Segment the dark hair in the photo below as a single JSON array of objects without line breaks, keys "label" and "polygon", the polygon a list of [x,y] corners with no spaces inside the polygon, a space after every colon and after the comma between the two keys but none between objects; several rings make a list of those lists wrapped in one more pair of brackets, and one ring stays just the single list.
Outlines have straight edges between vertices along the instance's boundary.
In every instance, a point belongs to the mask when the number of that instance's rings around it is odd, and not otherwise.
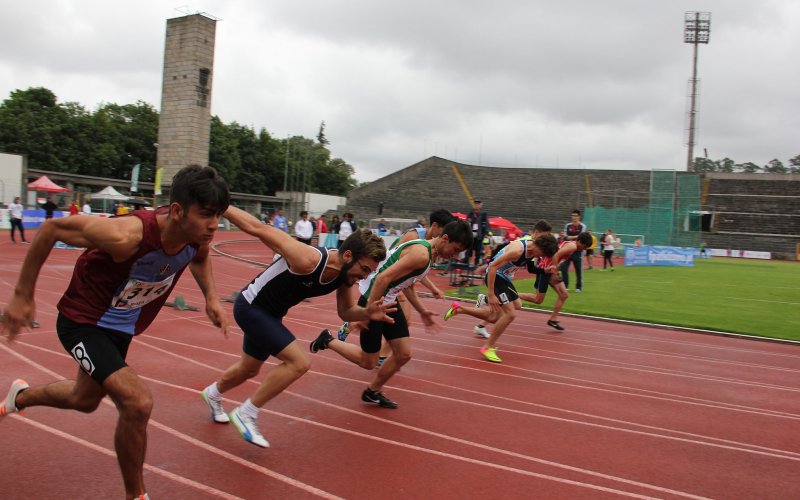
[{"label": "dark hair", "polygon": [[571,214],[574,215],[578,215],[579,217],[581,216],[581,212],[580,211],[576,209],[577,210],[573,210]]},{"label": "dark hair", "polygon": [[556,239],[553,235],[550,234],[546,235],[541,235],[532,242],[541,250],[544,255],[548,257],[552,257],[558,250],[558,244]]},{"label": "dark hair", "polygon": [[450,212],[444,209],[440,209],[430,213],[429,219],[430,225],[437,223],[441,227],[445,226],[456,219]]},{"label": "dark hair", "polygon": [[449,241],[462,244],[466,248],[472,247],[473,239],[472,231],[467,222],[460,219],[452,221],[445,225],[442,235],[447,236]]},{"label": "dark hair", "polygon": [[190,205],[195,204],[202,208],[211,210],[216,213],[223,214],[230,204],[230,195],[228,186],[224,179],[212,168],[193,164],[179,170],[173,177],[170,192],[170,203],[177,203],[187,210]]},{"label": "dark hair", "polygon": [[588,232],[582,232],[577,236],[576,241],[582,245],[587,248],[591,246],[592,244],[592,237],[590,233]]},{"label": "dark hair", "polygon": [[307,211],[303,211],[298,214],[302,217],[308,215],[308,212]]},{"label": "dark hair", "polygon": [[534,231],[545,232],[549,232],[553,229],[552,228],[551,224],[546,220],[542,219],[542,220],[537,221],[533,228]]},{"label": "dark hair", "polygon": [[352,254],[354,262],[363,257],[370,258],[380,262],[386,258],[386,249],[385,244],[382,238],[368,229],[359,229],[354,232],[343,241],[339,249],[340,255],[349,250]]}]

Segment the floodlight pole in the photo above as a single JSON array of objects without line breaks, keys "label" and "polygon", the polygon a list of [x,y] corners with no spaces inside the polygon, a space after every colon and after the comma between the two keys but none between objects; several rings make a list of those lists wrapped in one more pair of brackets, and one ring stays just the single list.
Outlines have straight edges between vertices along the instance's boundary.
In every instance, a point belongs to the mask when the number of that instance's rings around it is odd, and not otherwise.
[{"label": "floodlight pole", "polygon": [[691,171],[693,163],[693,153],[695,142],[695,131],[697,87],[698,44],[703,43],[708,44],[710,33],[711,12],[685,12],[685,21],[684,42],[693,44],[693,71],[691,81],[688,140],[688,150],[686,167],[687,171]]},{"label": "floodlight pole", "polygon": [[291,135],[287,134],[286,147],[285,166],[284,177],[283,190],[282,205],[282,209],[284,213],[285,218],[285,211],[286,199],[285,199],[287,187],[287,183],[289,164],[290,140],[290,136]]}]

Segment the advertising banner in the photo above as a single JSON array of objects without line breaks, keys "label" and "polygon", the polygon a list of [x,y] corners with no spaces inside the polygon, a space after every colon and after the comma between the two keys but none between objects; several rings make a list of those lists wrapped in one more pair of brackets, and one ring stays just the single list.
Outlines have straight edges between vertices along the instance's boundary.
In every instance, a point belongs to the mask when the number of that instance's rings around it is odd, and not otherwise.
[{"label": "advertising banner", "polygon": [[692,248],[657,246],[644,246],[640,247],[626,247],[625,251],[624,266],[670,266],[693,267],[696,249]]}]

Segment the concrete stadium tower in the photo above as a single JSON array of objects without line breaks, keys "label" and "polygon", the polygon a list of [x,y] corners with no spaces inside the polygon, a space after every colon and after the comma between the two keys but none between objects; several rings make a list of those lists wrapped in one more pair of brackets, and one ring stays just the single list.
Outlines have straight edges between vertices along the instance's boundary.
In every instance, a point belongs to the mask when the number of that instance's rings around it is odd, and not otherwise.
[{"label": "concrete stadium tower", "polygon": [[158,134],[157,167],[161,169],[161,185],[167,190],[175,173],[181,168],[190,164],[208,165],[210,134],[212,82],[216,25],[217,21],[202,13],[167,20],[163,74],[162,95]]}]

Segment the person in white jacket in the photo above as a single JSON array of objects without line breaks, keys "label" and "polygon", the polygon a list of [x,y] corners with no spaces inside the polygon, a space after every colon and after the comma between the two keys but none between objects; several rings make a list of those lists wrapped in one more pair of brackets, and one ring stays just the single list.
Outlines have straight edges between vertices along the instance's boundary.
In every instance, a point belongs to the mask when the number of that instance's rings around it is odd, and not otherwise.
[{"label": "person in white jacket", "polygon": [[298,241],[310,245],[313,235],[314,230],[313,225],[308,219],[308,212],[303,210],[300,214],[300,218],[294,225],[294,232]]}]

